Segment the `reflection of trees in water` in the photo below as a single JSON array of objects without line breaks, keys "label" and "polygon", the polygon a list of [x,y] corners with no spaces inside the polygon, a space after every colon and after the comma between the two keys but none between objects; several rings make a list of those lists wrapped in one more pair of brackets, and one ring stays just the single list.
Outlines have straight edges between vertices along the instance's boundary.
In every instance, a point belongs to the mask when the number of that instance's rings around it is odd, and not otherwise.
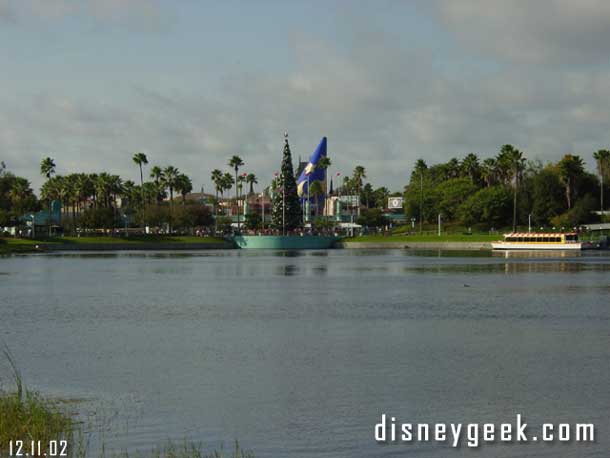
[{"label": "reflection of trees in water", "polygon": [[275,269],[275,273],[276,275],[287,276],[295,276],[299,274],[300,270],[298,266],[293,264],[285,264],[287,265],[277,266]]}]

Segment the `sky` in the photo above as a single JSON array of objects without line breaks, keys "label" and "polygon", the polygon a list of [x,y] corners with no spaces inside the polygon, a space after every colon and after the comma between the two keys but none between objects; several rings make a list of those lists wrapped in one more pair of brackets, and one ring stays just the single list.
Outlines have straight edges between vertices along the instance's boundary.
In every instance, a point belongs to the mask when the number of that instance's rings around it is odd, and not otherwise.
[{"label": "sky", "polygon": [[212,169],[230,170],[226,162],[235,153],[244,159],[244,171],[255,173],[261,184],[268,183],[280,165],[284,132],[288,132],[294,160],[309,157],[323,136],[327,136],[332,173],[349,174],[356,164],[365,166],[371,184],[401,191],[417,158],[423,158],[430,164],[475,152],[482,158],[495,155],[503,144],[511,143],[532,159],[555,161],[568,152],[581,155],[593,171],[592,152],[610,146],[610,2],[603,0],[541,0],[537,1],[447,0],[410,1],[304,0],[209,1],[197,0],[0,0],[0,158],[12,172],[29,178],[36,190],[40,186],[39,163],[45,155],[55,159],[58,173],[109,171],[138,182],[140,173],[131,159],[134,152],[146,152],[151,165],[174,165],[192,178],[195,189],[213,190],[209,177]]}]

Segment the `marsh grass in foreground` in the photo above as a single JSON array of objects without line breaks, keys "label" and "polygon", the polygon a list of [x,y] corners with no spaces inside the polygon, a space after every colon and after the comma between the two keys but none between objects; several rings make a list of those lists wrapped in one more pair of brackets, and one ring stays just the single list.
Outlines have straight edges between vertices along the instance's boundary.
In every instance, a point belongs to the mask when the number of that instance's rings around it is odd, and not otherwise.
[{"label": "marsh grass in foreground", "polygon": [[206,452],[201,444],[185,441],[179,445],[170,441],[162,447],[156,447],[147,452],[106,452],[107,446],[103,442],[99,453],[91,453],[88,448],[88,434],[84,430],[83,424],[74,420],[74,414],[67,411],[65,402],[61,403],[45,398],[28,390],[23,381],[20,371],[8,346],[0,340],[1,351],[9,365],[10,377],[13,381],[16,389],[13,393],[0,391],[0,457],[9,455],[8,445],[10,441],[21,440],[29,442],[36,441],[46,444],[53,440],[65,440],[69,443],[68,456],[72,458],[86,458],[95,456],[97,458],[255,458],[251,452],[243,450],[237,441],[232,449],[226,451],[223,449]]},{"label": "marsh grass in foreground", "polygon": [[74,423],[71,417],[47,400],[43,399],[35,393],[26,392],[22,398],[16,393],[0,394],[0,451],[7,446],[9,441],[19,439],[40,441],[47,444],[50,440],[71,440],[74,427]]},{"label": "marsh grass in foreground", "polygon": [[210,452],[206,452],[201,444],[185,441],[179,445],[170,441],[165,446],[153,448],[149,453],[139,451],[132,453],[125,452],[118,454],[114,454],[109,458],[255,458],[252,452],[243,450],[236,440],[234,447],[230,450],[224,450],[224,448]]}]

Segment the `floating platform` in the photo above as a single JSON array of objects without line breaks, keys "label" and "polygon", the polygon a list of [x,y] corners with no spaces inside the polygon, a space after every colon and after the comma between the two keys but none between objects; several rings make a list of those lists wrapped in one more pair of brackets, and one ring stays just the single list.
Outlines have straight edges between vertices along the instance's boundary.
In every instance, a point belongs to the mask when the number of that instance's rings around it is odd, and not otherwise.
[{"label": "floating platform", "polygon": [[328,249],[333,247],[334,243],[338,241],[340,237],[328,236],[317,236],[313,235],[295,236],[243,236],[234,236],[232,239],[239,248],[246,249],[269,249],[292,250],[323,249]]}]

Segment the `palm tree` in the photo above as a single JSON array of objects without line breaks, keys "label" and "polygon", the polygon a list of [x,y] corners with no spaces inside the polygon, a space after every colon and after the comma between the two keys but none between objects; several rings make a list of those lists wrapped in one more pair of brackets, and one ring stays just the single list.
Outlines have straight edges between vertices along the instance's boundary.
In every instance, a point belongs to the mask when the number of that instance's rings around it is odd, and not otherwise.
[{"label": "palm tree", "polygon": [[[238,176],[237,178],[239,167],[243,166],[244,164],[243,160],[238,156],[234,154],[229,161],[228,165],[234,169],[235,175],[235,183],[238,183]],[[240,216],[239,212],[238,193],[238,188],[236,185],[236,203],[238,207],[237,216],[237,225],[239,231],[240,225]]]},{"label": "palm tree", "polygon": [[505,165],[510,178],[513,182],[513,232],[516,232],[517,212],[517,194],[519,182],[522,173],[525,168],[525,159],[522,152],[516,149],[511,145],[504,145],[500,154]]},{"label": "palm tree", "polygon": [[143,167],[142,169],[143,164],[148,164],[148,160],[146,155],[141,152],[139,152],[134,154],[132,158],[133,162],[139,166],[140,176],[141,180],[140,187],[141,185],[142,199],[142,204],[144,204],[144,192],[143,171]]},{"label": "palm tree", "polygon": [[185,205],[186,201],[186,195],[192,191],[193,187],[191,179],[187,175],[183,174],[179,174],[177,178],[176,189],[182,196],[182,204]]},{"label": "palm tree", "polygon": [[222,182],[221,195],[224,195],[224,191],[228,191],[232,188],[235,183],[233,176],[229,173],[225,173],[222,178]]},{"label": "palm tree", "polygon": [[[358,165],[354,168],[352,180],[353,180],[353,186],[355,191],[358,196],[358,201],[357,199],[358,205],[357,204],[358,217],[360,214],[360,204],[361,194],[363,183],[363,179],[366,178],[366,172],[364,166]],[[352,207],[352,213],[353,211],[353,205]]]},{"label": "palm tree", "polygon": [[96,178],[95,185],[97,198],[101,203],[102,207],[110,207],[110,198],[111,178],[109,174],[105,172],[101,172]]},{"label": "palm tree", "polygon": [[[48,181],[55,172],[56,165],[53,159],[48,156],[41,161],[40,166],[40,172]],[[51,236],[51,205],[52,201],[50,198],[48,201],[48,215],[47,219],[48,229],[48,235]],[[33,224],[35,223],[33,220]]]},{"label": "palm tree", "polygon": [[[322,157],[321,157],[317,165],[320,169],[324,170],[326,195],[327,194],[328,196],[328,170],[332,163],[330,159],[328,156],[324,156]],[[325,199],[324,212],[326,216],[328,216],[328,212],[326,210],[326,197],[325,195]]]},{"label": "palm tree", "polygon": [[488,158],[483,161],[481,168],[481,176],[487,187],[491,187],[495,181],[497,168],[497,161],[493,158]]},{"label": "palm tree", "polygon": [[324,191],[321,182],[318,180],[316,180],[311,183],[309,190],[310,195],[316,203],[316,216],[319,216],[319,207],[318,203],[319,201],[319,197],[324,194]]},{"label": "palm tree", "polygon": [[218,207],[218,198],[219,192],[222,192],[222,185],[223,175],[220,169],[214,169],[211,173],[211,181],[214,183],[216,196],[214,208],[215,216],[215,234],[217,231]]},{"label": "palm tree", "polygon": [[123,181],[119,175],[110,175],[109,184],[109,192],[115,209],[118,208],[117,200],[119,195],[123,192]]},{"label": "palm tree", "polygon": [[446,164],[447,170],[447,177],[451,179],[452,178],[458,178],[460,175],[460,164],[458,159],[454,157],[449,160]]},{"label": "palm tree", "polygon": [[575,181],[584,171],[584,164],[582,159],[577,155],[567,154],[557,163],[561,180],[564,184],[566,189],[566,197],[568,209],[572,209],[572,195],[575,190]]},{"label": "palm tree", "polygon": [[179,170],[173,166],[168,166],[163,169],[162,182],[165,187],[169,189],[170,197],[170,208],[173,204],[173,194],[178,184],[178,178],[180,174]]},{"label": "palm tree", "polygon": [[598,171],[600,179],[600,204],[601,212],[605,211],[604,210],[604,177],[608,174],[610,166],[610,151],[602,149],[594,153],[593,156],[596,161]]},{"label": "palm tree", "polygon": [[81,203],[87,199],[87,197],[93,194],[92,188],[92,184],[89,175],[81,173],[77,176],[76,180],[75,187],[77,202],[77,210],[80,214],[81,207]]},{"label": "palm tree", "polygon": [[66,208],[71,206],[72,218],[72,230],[73,234],[76,234],[76,209],[78,201],[78,174],[72,173],[64,178],[64,197]]},{"label": "palm tree", "polygon": [[468,176],[473,184],[477,181],[480,174],[480,165],[478,156],[473,153],[469,153],[463,160],[461,164],[461,168],[464,175]]},{"label": "palm tree", "polygon": [[164,178],[163,170],[158,166],[152,166],[150,173],[150,177],[152,178],[156,188],[156,201],[158,206],[162,199],[164,193],[164,189],[162,189],[163,183],[163,176]]},{"label": "palm tree", "polygon": [[240,215],[239,206],[239,202],[240,198],[243,196],[243,186],[246,180],[246,178],[247,174],[243,174],[238,176],[236,188],[237,190],[237,194],[238,198],[237,202],[238,210],[238,220]]},{"label": "palm tree", "polygon": [[15,177],[11,184],[8,192],[8,196],[11,202],[11,206],[17,213],[21,213],[25,212],[28,205],[28,201],[30,201],[34,198],[33,191],[30,186],[30,182],[26,179],[21,177]]},{"label": "palm tree", "polygon": [[248,173],[245,178],[246,183],[249,184],[250,188],[249,189],[249,194],[253,194],[254,193],[253,186],[258,183],[256,176],[252,173]]}]

